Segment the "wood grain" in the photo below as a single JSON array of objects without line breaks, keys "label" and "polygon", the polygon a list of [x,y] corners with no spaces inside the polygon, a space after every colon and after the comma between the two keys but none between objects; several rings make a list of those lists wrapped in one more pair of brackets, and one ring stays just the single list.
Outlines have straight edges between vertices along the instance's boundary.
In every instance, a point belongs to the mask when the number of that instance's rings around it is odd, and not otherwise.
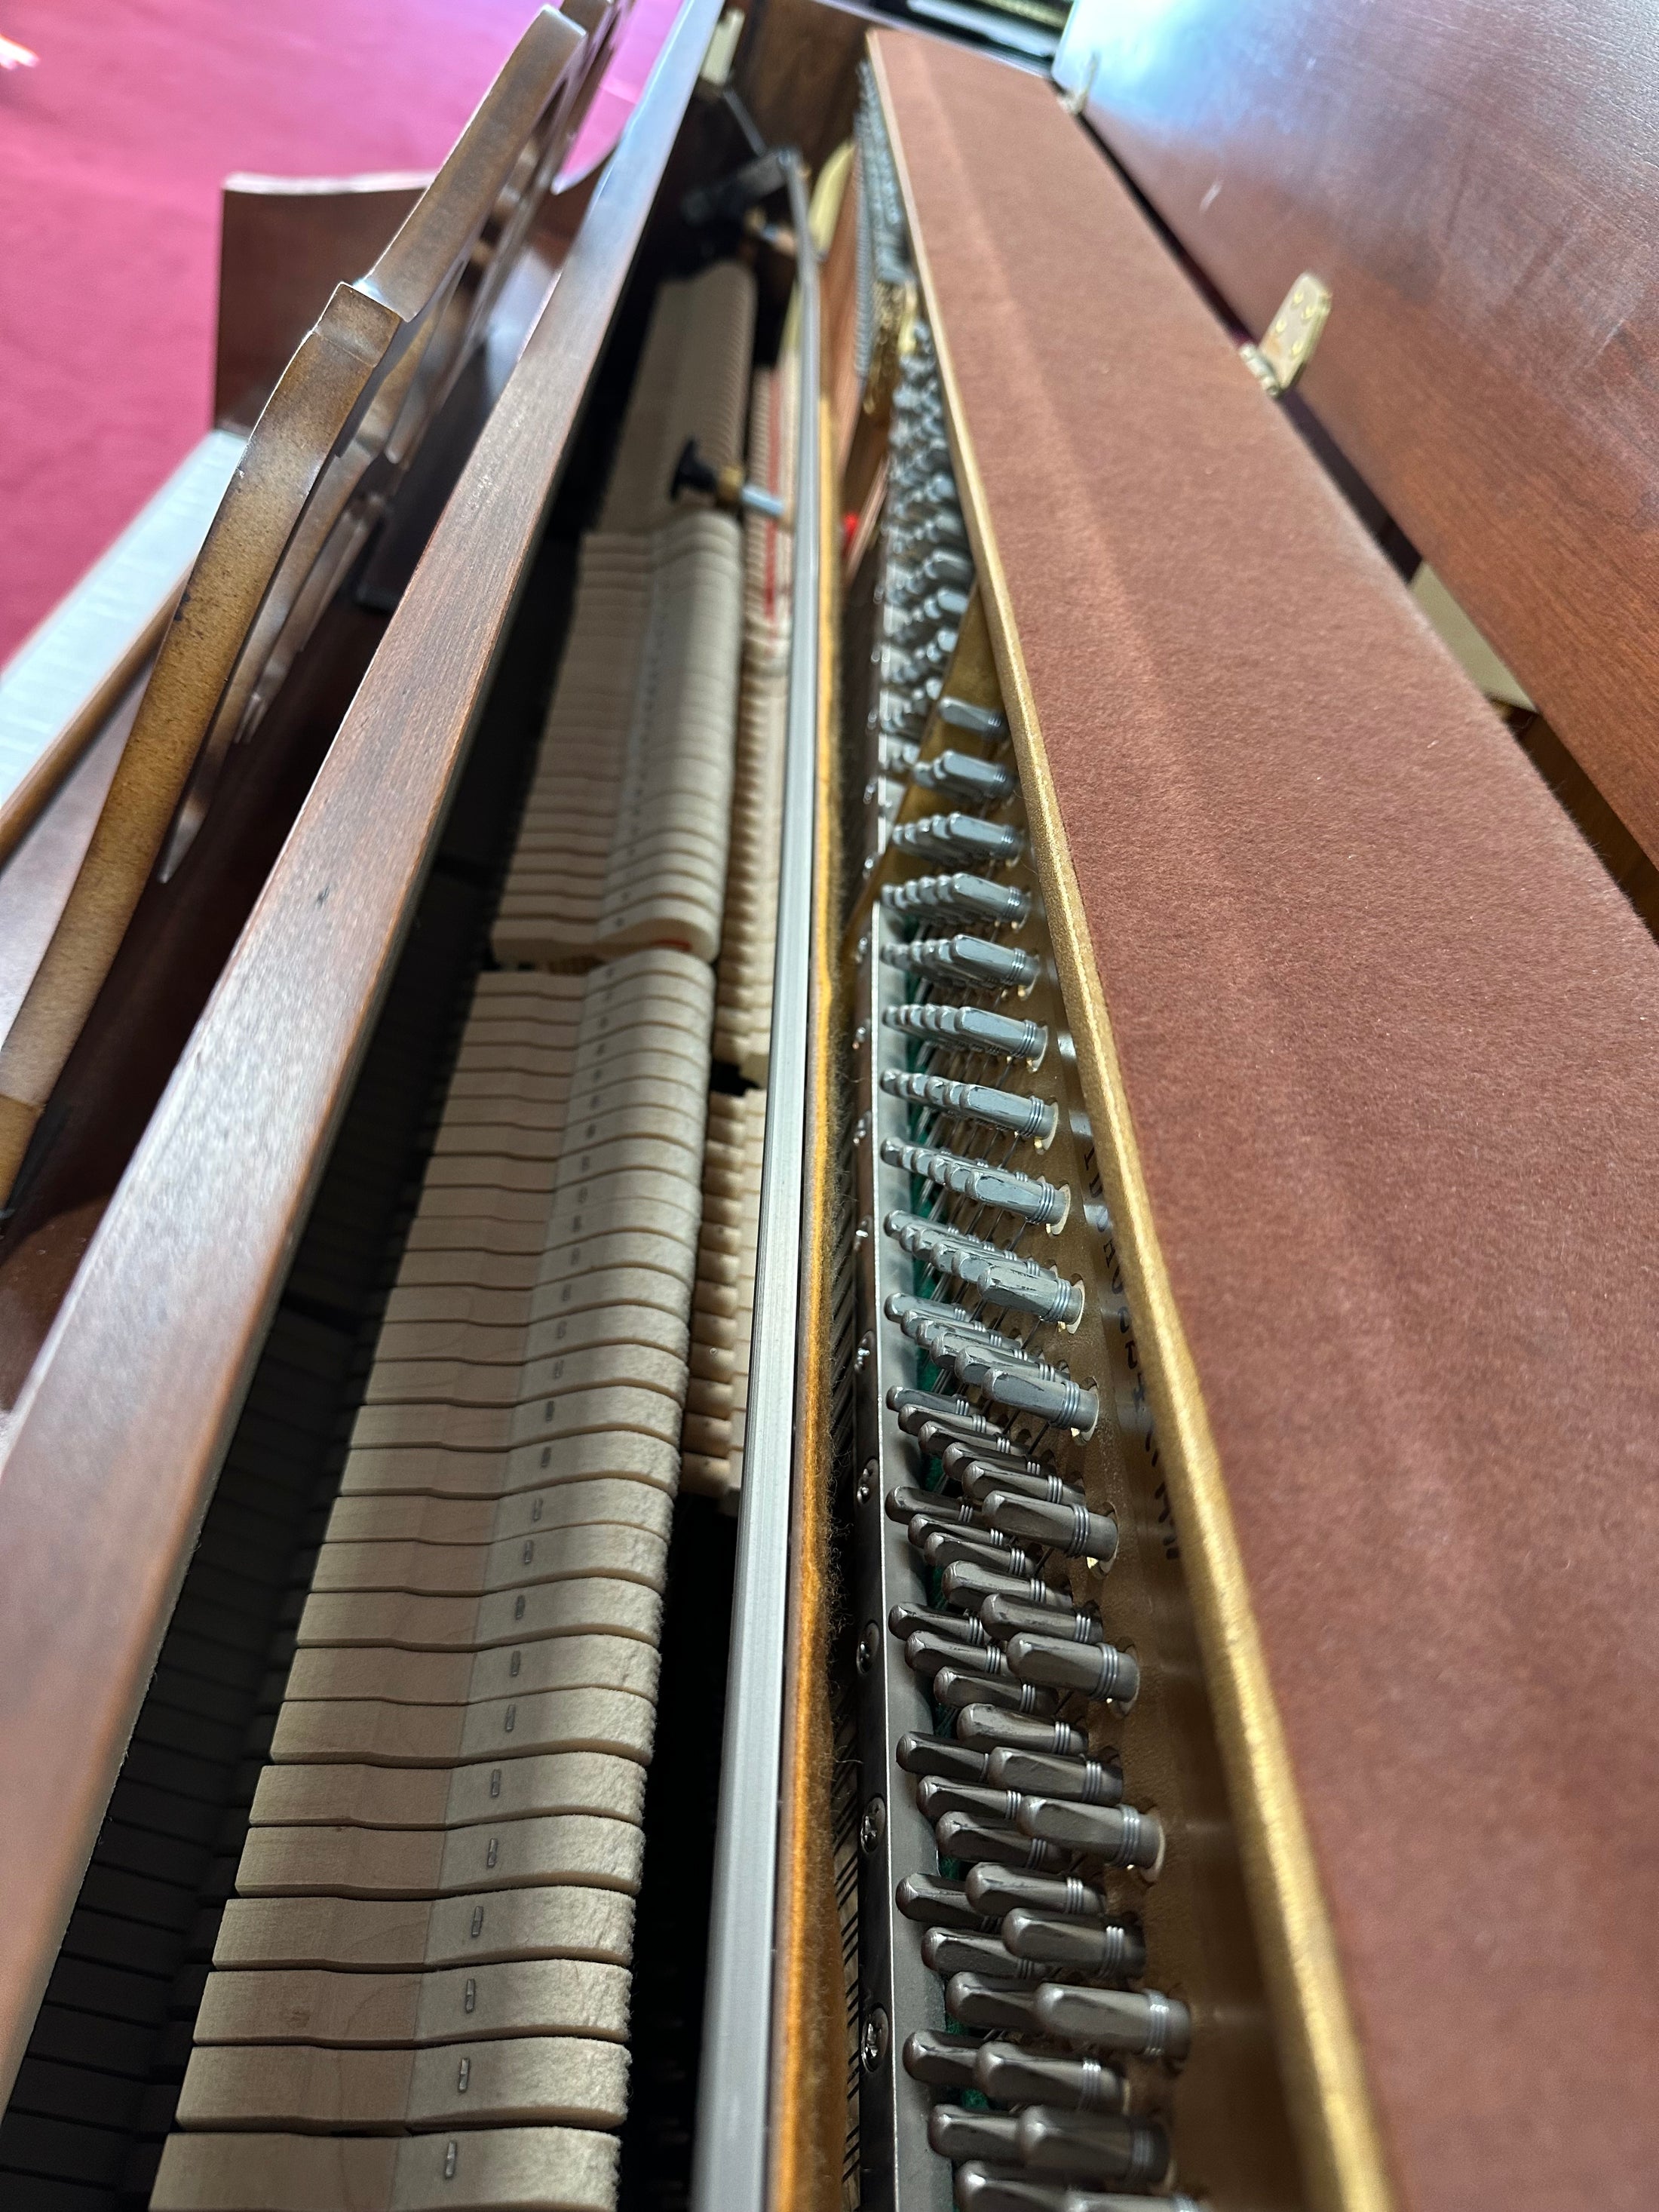
[{"label": "wood grain", "polygon": [[689,0],[599,187],[549,306],[481,439],[167,1092],[104,1220],[15,1411],[0,1478],[0,1888],[9,1907],[0,1925],[0,2082],[12,2079],[284,1271],[398,950],[536,539],[719,9],[719,0]]},{"label": "wood grain", "polygon": [[336,283],[352,282],[374,263],[430,180],[429,175],[374,175],[341,179],[275,178],[239,174],[228,179],[222,191],[220,277],[214,409],[216,424],[250,430],[295,349],[325,307]]},{"label": "wood grain", "polygon": [[1516,0],[1182,0],[1119,8],[1114,0],[1083,0],[1056,68],[1066,85],[1089,84],[1086,118],[1254,336],[1304,268],[1331,286],[1335,307],[1299,392],[1510,666],[1648,851],[1659,857],[1659,653],[1651,615],[1659,588],[1659,471],[1651,431],[1659,363],[1659,294],[1652,282],[1652,220],[1659,125],[1659,17],[1637,0],[1536,8]]}]

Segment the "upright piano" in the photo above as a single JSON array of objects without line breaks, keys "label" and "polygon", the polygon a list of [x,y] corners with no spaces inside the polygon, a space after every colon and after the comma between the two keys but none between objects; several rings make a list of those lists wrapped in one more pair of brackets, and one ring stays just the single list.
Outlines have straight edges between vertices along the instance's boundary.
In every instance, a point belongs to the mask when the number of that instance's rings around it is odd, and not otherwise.
[{"label": "upright piano", "polygon": [[1255,1],[1074,8],[1052,65],[823,0],[685,1],[614,154],[574,182],[565,158],[617,39],[620,0],[542,9],[431,185],[228,201],[218,424],[144,526],[157,554],[118,623],[82,594],[0,688],[36,732],[0,814],[0,1960],[5,2212],[1637,2212],[1659,2190],[1659,1121],[1650,133],[1659,39],[1641,13]]}]

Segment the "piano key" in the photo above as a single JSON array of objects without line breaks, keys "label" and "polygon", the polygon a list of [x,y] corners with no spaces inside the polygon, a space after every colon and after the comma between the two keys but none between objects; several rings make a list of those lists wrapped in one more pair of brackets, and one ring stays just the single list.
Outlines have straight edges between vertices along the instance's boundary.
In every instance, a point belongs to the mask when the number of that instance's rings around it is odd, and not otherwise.
[{"label": "piano key", "polygon": [[199,2045],[191,2055],[177,2111],[180,2127],[393,2132],[398,2130],[560,2123],[586,2128],[618,2127],[627,2114],[628,2054],[613,2043],[562,2036],[514,2038],[495,2043],[379,2049],[326,2049],[311,2045]]},{"label": "piano key", "polygon": [[636,1824],[599,1812],[533,1817],[476,1826],[433,1830],[307,1826],[251,1829],[235,1876],[239,1894],[248,1897],[313,1894],[348,1898],[434,1897],[564,1884],[638,1892],[644,1841]]},{"label": "piano key", "polygon": [[391,1645],[409,1651],[474,1651],[489,1645],[598,1632],[656,1644],[660,1628],[661,1601],[656,1589],[641,1582],[605,1578],[572,1566],[567,1579],[493,1593],[487,1598],[421,1596],[402,1590],[313,1595],[307,1600],[295,1637],[298,1646]]},{"label": "piano key", "polygon": [[167,2136],[150,2201],[154,2212],[313,2212],[321,2205],[350,2206],[352,2212],[510,2212],[557,2206],[560,2212],[613,2212],[618,2152],[614,2135],[560,2127],[416,2134],[402,2139],[187,2130]]},{"label": "piano key", "polygon": [[448,1766],[478,1759],[573,1750],[606,1751],[646,1761],[649,1757],[654,1726],[654,1703],[643,1696],[601,1685],[589,1685],[472,1705],[422,1705],[373,1699],[285,1698],[274,1729],[270,1756],[278,1760]]},{"label": "piano key", "polygon": [[446,1498],[491,1498],[605,1475],[647,1483],[671,1496],[678,1479],[678,1454],[671,1443],[633,1431],[612,1435],[599,1432],[520,1447],[504,1457],[431,1448],[411,1450],[354,1445],[346,1462],[341,1494],[356,1498],[410,1495]]},{"label": "piano key", "polygon": [[251,1827],[308,1825],[433,1829],[573,1812],[594,1812],[638,1821],[643,1804],[644,1770],[635,1760],[582,1752],[453,1768],[392,1769],[341,1766],[266,1766],[260,1774],[249,1817]]},{"label": "piano key", "polygon": [[196,2027],[197,2043],[313,2043],[324,2045],[451,2043],[508,2034],[574,2034],[622,2041],[627,2033],[630,1977],[623,1968],[587,1960],[544,1959],[414,1973],[340,1972],[325,1969],[218,1969],[208,1978]]},{"label": "piano key", "polygon": [[528,1698],[563,1690],[602,1686],[653,1699],[656,1692],[658,1656],[654,1646],[613,1635],[578,1634],[476,1651],[413,1650],[380,1646],[305,1646],[295,1651],[286,1696],[295,1702],[335,1699],[400,1704],[422,1708],[454,1705],[476,1711],[491,1702],[517,1694]]},{"label": "piano key", "polygon": [[623,1887],[560,1885],[426,1899],[344,1899],[319,1895],[231,1899],[225,1907],[214,1950],[215,1968],[267,1966],[408,1970],[534,1958],[574,1958],[626,1966],[631,1960],[635,1905],[632,1894]]},{"label": "piano key", "polygon": [[649,1482],[612,1476],[576,1480],[537,1492],[523,1492],[499,1499],[447,1499],[414,1494],[386,1496],[345,1493],[337,1498],[330,1515],[325,1540],[332,1542],[390,1542],[407,1540],[465,1547],[509,1540],[541,1530],[612,1524],[637,1528],[666,1541],[672,1520],[672,1498]]}]

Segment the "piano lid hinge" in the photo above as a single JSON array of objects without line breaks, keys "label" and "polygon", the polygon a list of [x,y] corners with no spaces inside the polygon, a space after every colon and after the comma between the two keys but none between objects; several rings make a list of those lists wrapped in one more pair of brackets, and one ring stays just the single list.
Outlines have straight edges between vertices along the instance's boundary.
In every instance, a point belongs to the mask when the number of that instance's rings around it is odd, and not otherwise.
[{"label": "piano lid hinge", "polygon": [[1270,398],[1277,398],[1288,390],[1309,364],[1331,310],[1332,296],[1328,286],[1310,272],[1304,272],[1297,280],[1272,320],[1259,345],[1247,340],[1239,348],[1241,356]]}]

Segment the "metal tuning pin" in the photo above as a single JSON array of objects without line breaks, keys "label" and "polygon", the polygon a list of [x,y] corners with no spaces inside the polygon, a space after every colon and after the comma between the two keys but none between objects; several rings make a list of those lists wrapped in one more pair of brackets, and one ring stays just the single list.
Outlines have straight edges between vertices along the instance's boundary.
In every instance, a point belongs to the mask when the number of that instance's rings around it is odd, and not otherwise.
[{"label": "metal tuning pin", "polygon": [[998,708],[974,704],[950,694],[940,699],[939,708],[940,718],[947,726],[1000,744],[1009,737],[1009,726],[1006,715]]},{"label": "metal tuning pin", "polygon": [[1069,1507],[1085,1505],[1084,1492],[1052,1471],[1034,1467],[1027,1468],[984,1458],[973,1453],[971,1447],[951,1447],[958,1455],[953,1466],[947,1452],[945,1473],[957,1481],[964,1495],[977,1505],[990,1491],[997,1490]]},{"label": "metal tuning pin", "polygon": [[[1124,1784],[1121,1769],[1091,1757],[1069,1758],[1012,1747],[999,1747],[983,1757],[979,1775],[963,1778],[988,1781],[993,1785],[1024,1793],[1073,1798],[1085,1802],[1112,1806],[1121,1802]],[[948,1745],[963,1760],[978,1755],[965,1747]]]},{"label": "metal tuning pin", "polygon": [[1012,1715],[1047,1721],[1054,1719],[1057,1701],[1054,1694],[1030,1684],[975,1674],[953,1665],[942,1665],[932,1679],[931,1688],[934,1705],[949,1711],[979,1704],[998,1706]]},{"label": "metal tuning pin", "polygon": [[[1006,1650],[1012,1669],[1019,1679],[1061,1691],[1079,1691],[1087,1697],[1108,1699],[1126,1708],[1133,1704],[1139,1688],[1139,1669],[1132,1654],[1114,1645],[1067,1642],[1058,1638],[1022,1632],[1010,1638]],[[994,1534],[1007,1541],[1000,1531],[987,1531],[986,1537]]]},{"label": "metal tuning pin", "polygon": [[1028,1415],[1048,1425],[1067,1430],[1083,1441],[1091,1437],[1099,1423],[1100,1404],[1098,1394],[1092,1385],[1080,1384],[1052,1370],[1045,1372],[1028,1362],[1012,1365],[1000,1359],[988,1359],[962,1369],[962,1379],[1012,1413]]},{"label": "metal tuning pin", "polygon": [[1055,1984],[1044,1985],[1036,1994],[1032,2008],[1042,2033],[1090,2048],[1158,2059],[1178,2060],[1187,2056],[1191,2039],[1191,2014],[1184,2003],[1158,1991],[1131,1992]]},{"label": "metal tuning pin", "polygon": [[880,1156],[884,1163],[990,1211],[1011,1214],[1055,1235],[1064,1224],[1071,1210],[1071,1193],[1067,1188],[1008,1170],[997,1169],[939,1148],[904,1143],[895,1137],[883,1139]]},{"label": "metal tuning pin", "polygon": [[1011,1911],[1021,1907],[1051,1917],[1099,1922],[1107,1918],[1107,1908],[1102,1893],[1073,1875],[1058,1879],[985,1864],[970,1869],[963,1891],[968,1904],[987,1918],[1002,1921]]},{"label": "metal tuning pin", "polygon": [[1076,1330],[1084,1312],[1084,1285],[1036,1261],[1027,1260],[981,1238],[914,1214],[896,1210],[887,1215],[883,1228],[909,1255],[922,1260],[934,1273],[977,1289],[991,1306],[1025,1314],[1069,1332]]},{"label": "metal tuning pin", "polygon": [[929,1632],[949,1637],[966,1645],[982,1648],[990,1641],[988,1632],[978,1618],[959,1613],[937,1612],[926,1607],[896,1605],[890,1609],[888,1622],[890,1631],[902,1640],[916,1632]]},{"label": "metal tuning pin", "polygon": [[1121,2182],[1133,2191],[1153,2186],[1167,2178],[1170,2168],[1170,2142],[1164,2128],[1156,2122],[1103,2115],[1090,2115],[1036,2106],[1020,2112],[1015,2125],[1018,2163],[1031,2170],[1087,2174],[1091,2179]]},{"label": "metal tuning pin", "polygon": [[968,1931],[982,1932],[996,1923],[994,1918],[981,1914],[967,1901],[963,1883],[943,1876],[916,1873],[905,1875],[896,1886],[895,1898],[901,1912],[914,1923],[927,1926],[951,1926]]},{"label": "metal tuning pin", "polygon": [[[1092,1558],[1109,1563],[1115,1559],[1119,1540],[1116,1522],[1110,1516],[1095,1513],[1080,1504],[1052,1504],[1006,1490],[993,1490],[977,1502],[987,1522],[1007,1534],[1052,1546],[1072,1558]],[[1095,1423],[1072,1417],[1067,1406],[1059,1406],[1044,1416],[1056,1425],[1072,1428],[1083,1437],[1091,1433]],[[987,1382],[981,1386],[1000,1402],[1012,1402]],[[1032,1403],[1011,1401],[1027,1411],[1036,1410]],[[1096,1695],[1115,1695],[1113,1692],[1096,1691]],[[1096,1393],[1084,1394],[1095,1401],[1097,1416]],[[1076,1390],[1079,1386],[1066,1384],[1067,1390]]]},{"label": "metal tuning pin", "polygon": [[943,2039],[970,2050],[969,2073],[970,2084],[997,2103],[1009,2106],[1036,2104],[1083,2112],[1120,2113],[1127,2109],[1129,2088],[1125,2075],[1091,2057],[1068,2057],[1030,2051],[1009,2041],[995,2039],[969,2044],[969,2039]]},{"label": "metal tuning pin", "polygon": [[1123,1869],[1138,1869],[1155,1873],[1165,1846],[1163,1828],[1157,1816],[1126,1806],[1109,1807],[1055,1798],[1021,1796],[1014,1819],[1021,1834]]},{"label": "metal tuning pin", "polygon": [[1043,1604],[1034,1605],[1021,1598],[1000,1594],[987,1597],[980,1605],[977,1620],[988,1634],[1004,1644],[1021,1632],[1049,1636],[1081,1644],[1103,1644],[1105,1641],[1103,1626],[1097,1610],[1091,1606],[1080,1610],[1071,1609],[1069,1598],[1064,1613]]},{"label": "metal tuning pin", "polygon": [[893,833],[892,846],[898,852],[968,866],[1002,865],[1019,860],[1027,848],[1024,834],[1012,824],[988,821],[964,812],[955,811],[921,817],[900,825]]},{"label": "metal tuning pin", "polygon": [[951,2016],[967,2027],[1007,2028],[1042,2033],[1036,2008],[1036,1991],[1025,1991],[969,1973],[959,1973],[950,1978],[946,1984],[946,2008]]},{"label": "metal tuning pin", "polygon": [[945,918],[1000,925],[1016,929],[1022,927],[1030,914],[1031,900],[1028,892],[967,872],[957,872],[911,878],[902,884],[884,885],[881,894],[883,906],[899,917]]},{"label": "metal tuning pin", "polygon": [[945,1569],[941,1590],[947,1605],[977,1612],[992,1595],[1021,1600],[1054,1613],[1056,1631],[1062,1631],[1073,1607],[1069,1592],[1054,1587],[1036,1575],[1018,1577],[1011,1572],[1006,1562],[976,1559],[964,1559]]},{"label": "metal tuning pin", "polygon": [[951,1740],[908,1732],[900,1737],[895,1753],[901,1769],[917,1777],[935,1777],[969,1784],[984,1783],[991,1754]]},{"label": "metal tuning pin", "polygon": [[1043,1024],[996,1014],[988,1009],[926,1001],[886,1008],[883,1017],[884,1025],[905,1036],[988,1057],[1019,1062],[1033,1069],[1039,1066],[1048,1047],[1048,1030]]},{"label": "metal tuning pin", "polygon": [[911,1632],[905,1640],[906,1661],[917,1674],[930,1678],[947,1665],[965,1674],[1001,1680],[1012,1680],[1012,1671],[1000,1647],[975,1648],[924,1630]]},{"label": "metal tuning pin", "polygon": [[1012,1747],[1051,1752],[1057,1756],[1085,1756],[1088,1747],[1085,1735],[1069,1723],[1022,1716],[989,1705],[971,1702],[956,1713],[954,1732],[957,1741],[994,1748]]},{"label": "metal tuning pin", "polygon": [[917,1802],[926,1819],[935,1821],[947,1813],[958,1812],[999,1826],[1012,1826],[1019,1802],[1018,1794],[928,1776],[918,1783]]},{"label": "metal tuning pin", "polygon": [[936,2104],[928,2116],[928,2142],[939,2155],[951,2160],[983,2160],[1018,2161],[1018,2121],[1013,2116],[996,2114],[946,2103]]},{"label": "metal tuning pin", "polygon": [[884,963],[906,973],[1000,993],[1027,993],[1041,975],[1041,963],[1036,956],[1021,949],[962,933],[884,945],[881,954]]},{"label": "metal tuning pin", "polygon": [[911,781],[917,787],[988,805],[999,805],[1011,796],[1017,787],[1017,779],[1011,768],[953,749],[946,749],[924,761],[919,761],[912,770]]},{"label": "metal tuning pin", "polygon": [[961,2089],[976,2087],[976,2057],[983,2045],[977,2038],[926,2030],[914,2032],[905,2041],[902,2057],[907,2073],[930,2087]]},{"label": "metal tuning pin", "polygon": [[1041,1916],[1024,1907],[1014,1907],[1002,1922],[1001,1940],[1012,1955],[1024,1961],[1127,1980],[1139,1979],[1145,1971],[1146,1959],[1145,1940],[1138,1923],[1121,1918],[1096,1923]]},{"label": "metal tuning pin", "polygon": [[966,1440],[990,1442],[1000,1439],[1002,1432],[965,1399],[950,1398],[915,1386],[894,1385],[888,1390],[886,1402],[907,1432],[914,1434],[918,1425],[926,1420],[938,1421]]},{"label": "metal tuning pin", "polygon": [[1202,2212],[1196,2201],[1182,2194],[1150,2196],[1078,2187],[1027,2178],[1024,2170],[1001,2164],[988,2165],[973,2160],[957,2166],[954,2184],[957,2212]]},{"label": "metal tuning pin", "polygon": [[[1066,1485],[1048,1465],[1006,1439],[982,1439],[974,1443],[948,1443],[941,1455],[946,1477],[964,1485],[969,1474],[986,1477],[994,1473],[1005,1478],[1003,1486],[1020,1489],[1034,1495],[1054,1497],[1056,1502],[1068,1502],[1073,1486]],[[1059,1496],[1044,1486],[1060,1483]]]},{"label": "metal tuning pin", "polygon": [[935,1833],[941,1856],[976,1863],[990,1862],[1026,1871],[1054,1872],[1066,1867],[1068,1855],[1061,1849],[1039,1838],[1030,1838],[1017,1829],[977,1819],[970,1812],[945,1812],[935,1823]]},{"label": "metal tuning pin", "polygon": [[982,1528],[987,1525],[975,1506],[938,1492],[900,1485],[889,1492],[884,1501],[884,1511],[889,1518],[905,1524],[920,1514],[942,1525],[968,1525]]},{"label": "metal tuning pin", "polygon": [[1048,1970],[1041,1961],[1013,1959],[995,1933],[972,1934],[935,1927],[923,1936],[921,1948],[923,1962],[933,1971],[945,1977],[958,1972],[969,1972],[1017,1984],[1037,1983],[1047,1978]]},{"label": "metal tuning pin", "polygon": [[948,1117],[1004,1133],[1042,1150],[1051,1142],[1058,1127],[1058,1109],[1051,1102],[985,1085],[953,1081],[924,1073],[890,1069],[882,1071],[880,1084],[884,1093]]},{"label": "metal tuning pin", "polygon": [[1036,1578],[1039,1560],[1036,1554],[1019,1547],[997,1531],[981,1528],[965,1528],[940,1527],[932,1516],[918,1514],[908,1525],[907,1534],[913,1547],[920,1552],[929,1566],[943,1572],[956,1564],[973,1563],[1026,1579]]}]

